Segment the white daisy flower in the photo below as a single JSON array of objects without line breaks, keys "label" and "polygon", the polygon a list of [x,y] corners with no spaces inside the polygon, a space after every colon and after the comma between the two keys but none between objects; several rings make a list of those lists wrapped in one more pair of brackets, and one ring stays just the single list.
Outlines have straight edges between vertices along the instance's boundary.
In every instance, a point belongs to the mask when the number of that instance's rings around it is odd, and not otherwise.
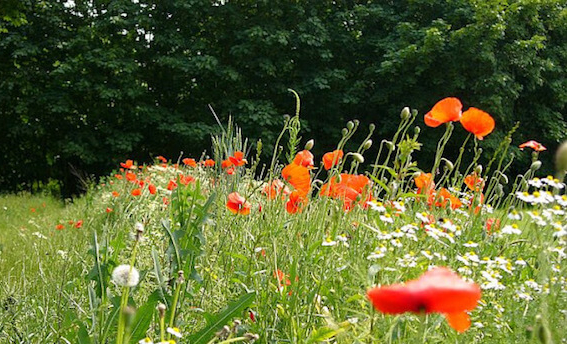
[{"label": "white daisy flower", "polygon": [[385,213],[387,214],[381,215],[379,217],[383,222],[392,224],[394,221],[394,220],[389,213]]},{"label": "white daisy flower", "polygon": [[324,241],[323,239],[322,246],[334,246],[338,243],[337,242],[333,240],[329,237],[327,237]]},{"label": "white daisy flower", "polygon": [[180,329],[176,327],[170,328],[172,327],[168,327],[166,331],[170,334],[178,338],[181,338],[182,336]]},{"label": "white daisy flower", "polygon": [[503,234],[509,235],[512,234],[520,234],[522,233],[518,225],[514,223],[515,224],[509,225],[507,225],[502,228],[500,232]]}]

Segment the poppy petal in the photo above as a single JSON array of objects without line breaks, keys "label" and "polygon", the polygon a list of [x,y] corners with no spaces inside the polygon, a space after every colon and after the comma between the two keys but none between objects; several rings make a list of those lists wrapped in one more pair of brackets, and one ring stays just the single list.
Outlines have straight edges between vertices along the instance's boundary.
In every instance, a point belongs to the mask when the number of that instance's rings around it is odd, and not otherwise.
[{"label": "poppy petal", "polygon": [[465,312],[457,312],[453,313],[448,313],[444,314],[445,317],[448,323],[452,328],[461,333],[465,331],[470,327],[471,323],[469,315]]},{"label": "poppy petal", "polygon": [[465,111],[462,115],[460,121],[462,125],[466,130],[475,135],[477,139],[482,140],[485,136],[489,134],[494,130],[495,126],[495,122],[493,118],[488,113],[476,108],[472,107]]}]

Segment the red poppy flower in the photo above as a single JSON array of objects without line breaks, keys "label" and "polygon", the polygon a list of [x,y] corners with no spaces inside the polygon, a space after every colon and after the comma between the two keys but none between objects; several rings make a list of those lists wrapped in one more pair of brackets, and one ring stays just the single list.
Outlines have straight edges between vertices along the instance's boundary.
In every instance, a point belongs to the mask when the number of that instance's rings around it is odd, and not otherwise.
[{"label": "red poppy flower", "polygon": [[148,187],[149,192],[151,195],[155,195],[157,191],[157,189],[155,185],[153,184],[149,184]]},{"label": "red poppy flower", "polygon": [[113,197],[118,197],[119,195],[120,194],[116,191],[113,191],[112,194]]},{"label": "red poppy flower", "polygon": [[109,213],[114,211],[112,210],[114,209],[107,207],[105,211],[107,212],[105,213]]},{"label": "red poppy flower", "polygon": [[481,177],[480,178],[476,172],[473,172],[473,173],[465,177],[464,181],[468,188],[473,191],[477,192],[483,189],[484,187],[484,181]]},{"label": "red poppy flower", "polygon": [[224,169],[225,169],[233,165],[233,163],[228,159],[221,161],[221,168]]},{"label": "red poppy flower", "polygon": [[478,140],[483,140],[484,136],[488,135],[494,130],[495,126],[495,122],[493,118],[487,113],[477,108],[472,107],[465,111],[462,115],[460,121],[462,125],[466,130],[475,135]]},{"label": "red poppy flower", "polygon": [[115,178],[119,180],[122,180],[123,178],[124,177],[120,174],[115,174]]},{"label": "red poppy flower", "polygon": [[229,175],[234,175],[235,171],[234,167],[231,167],[227,169],[226,172]]},{"label": "red poppy flower", "polygon": [[131,172],[127,172],[126,175],[126,179],[129,181],[134,182],[138,179],[137,178],[136,174]]},{"label": "red poppy flower", "polygon": [[236,192],[234,192],[228,195],[228,201],[226,205],[229,210],[234,214],[247,215],[249,214],[251,209],[251,205],[245,200],[246,199]]},{"label": "red poppy flower", "polygon": [[497,231],[499,230],[501,223],[500,219],[494,218],[488,218],[485,225],[486,230],[488,234],[492,234],[492,232]]},{"label": "red poppy flower", "polygon": [[280,194],[284,195],[288,195],[291,193],[289,189],[281,180],[277,179],[275,179],[269,184],[267,184],[263,187],[262,192],[265,195],[270,199],[274,199],[280,195]]},{"label": "red poppy flower", "polygon": [[309,192],[311,184],[311,177],[309,171],[306,167],[292,163],[285,167],[282,171],[282,175],[284,179],[290,183],[295,189],[299,191],[301,195],[305,197]]},{"label": "red poppy flower", "polygon": [[58,224],[54,227],[58,230],[63,230],[65,228],[63,224]]},{"label": "red poppy flower", "polygon": [[298,212],[301,212],[306,201],[304,197],[297,191],[294,191],[290,194],[289,199],[286,203],[286,211],[291,214],[294,214]]},{"label": "red poppy flower", "polygon": [[186,165],[192,167],[196,167],[197,165],[196,161],[194,160],[196,159],[189,158],[185,158],[181,161]]},{"label": "red poppy flower", "polygon": [[81,228],[83,224],[83,220],[79,220],[75,223],[74,227],[78,229],[80,229]]},{"label": "red poppy flower", "polygon": [[334,166],[338,164],[343,157],[345,153],[341,150],[335,150],[335,151],[324,154],[323,159],[324,168],[327,170],[331,169]]},{"label": "red poppy flower", "polygon": [[195,180],[195,178],[189,175],[185,175],[181,174],[179,178],[179,182],[184,185],[187,186],[187,185]]},{"label": "red poppy flower", "polygon": [[418,313],[440,313],[444,314],[450,326],[459,332],[463,332],[470,327],[470,320],[466,311],[471,311],[476,307],[481,295],[480,287],[476,284],[467,282],[462,279],[455,273],[445,267],[437,267],[427,272],[417,279],[409,281],[405,285],[397,284],[372,289],[367,292],[367,296],[378,311],[388,314],[399,314],[407,312]]},{"label": "red poppy flower", "polygon": [[134,196],[140,196],[141,194],[141,189],[137,188],[135,190],[134,188],[131,192],[131,195]]},{"label": "red poppy flower", "polygon": [[160,156],[157,157],[157,159],[161,161],[163,163],[167,163],[167,159],[164,157],[160,155]]},{"label": "red poppy flower", "polygon": [[522,150],[527,147],[532,149],[535,151],[540,152],[546,150],[547,148],[545,147],[540,143],[534,140],[531,140],[519,145],[520,150]]},{"label": "red poppy flower", "polygon": [[443,99],[436,103],[430,111],[425,115],[424,120],[426,125],[430,127],[437,127],[442,124],[452,121],[458,121],[461,117],[462,105],[459,99],[453,97],[449,97]]},{"label": "red poppy flower", "polygon": [[168,182],[167,189],[171,191],[177,188],[178,184],[175,181],[171,180]]},{"label": "red poppy flower", "polygon": [[462,203],[459,198],[452,195],[450,193],[446,188],[441,188],[437,193],[436,199],[435,206],[445,208],[450,201],[450,206],[452,210],[457,209],[461,207]]},{"label": "red poppy flower", "polygon": [[211,159],[206,159],[203,163],[204,166],[207,167],[213,167],[215,165],[215,161]]},{"label": "red poppy flower", "polygon": [[273,273],[275,279],[276,278],[278,280],[278,284],[281,285],[291,286],[291,282],[288,277],[290,277],[289,276],[279,269]]},{"label": "red poppy flower", "polygon": [[126,160],[125,164],[124,162],[123,164],[121,161],[120,166],[126,169],[136,168],[136,166],[133,166],[133,160]]},{"label": "red poppy flower", "polygon": [[372,195],[370,190],[371,186],[370,180],[365,175],[355,175],[344,173],[340,175],[339,182],[336,178],[332,178],[330,182],[321,186],[320,195],[343,200],[344,210],[351,210],[357,203],[365,208],[367,202],[372,200]]},{"label": "red poppy flower", "polygon": [[248,160],[244,159],[244,155],[243,152],[239,151],[236,151],[232,157],[231,155],[228,159],[233,165],[238,166],[242,166],[246,164]]},{"label": "red poppy flower", "polygon": [[313,168],[314,166],[314,158],[313,154],[309,151],[307,150],[303,150],[296,154],[293,163],[309,168]]}]

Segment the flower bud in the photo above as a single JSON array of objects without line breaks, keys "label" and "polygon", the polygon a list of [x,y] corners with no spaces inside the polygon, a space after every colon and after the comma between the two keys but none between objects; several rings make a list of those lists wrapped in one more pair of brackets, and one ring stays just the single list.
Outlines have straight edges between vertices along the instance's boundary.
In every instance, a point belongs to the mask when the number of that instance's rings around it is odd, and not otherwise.
[{"label": "flower bud", "polygon": [[376,124],[371,123],[369,126],[369,131],[372,132],[374,131],[376,126],[374,125]]},{"label": "flower bud", "polygon": [[352,121],[348,121],[346,125],[346,126],[348,130],[352,130],[354,127],[355,126],[353,122]]},{"label": "flower bud", "polygon": [[312,139],[311,139],[307,141],[304,147],[305,150],[311,150],[313,148],[314,144],[314,140]]},{"label": "flower bud", "polygon": [[415,135],[419,135],[421,130],[419,126],[416,126],[414,129],[414,133]]},{"label": "flower bud", "polygon": [[558,148],[555,155],[555,167],[557,174],[563,176],[567,171],[567,141],[564,141]]},{"label": "flower bud", "polygon": [[284,116],[283,114],[284,122],[285,122],[287,123],[290,119],[291,118],[290,115],[286,114]]},{"label": "flower bud", "polygon": [[530,170],[535,171],[536,171],[541,168],[542,163],[540,162],[542,161],[537,160],[533,162],[530,167]]},{"label": "flower bud", "polygon": [[348,134],[348,130],[345,128],[344,127],[341,131],[341,133],[343,137],[347,135]]},{"label": "flower bud", "polygon": [[364,158],[361,154],[357,153],[352,153],[352,155],[354,159],[355,160],[360,163],[363,163],[364,162]]},{"label": "flower bud", "polygon": [[478,175],[480,176],[482,173],[483,169],[482,164],[481,166],[480,164],[476,166],[475,171],[477,174]]},{"label": "flower bud", "polygon": [[165,317],[166,306],[162,303],[159,303],[156,308],[158,310],[160,319]]},{"label": "flower bud", "polygon": [[410,108],[408,107],[404,107],[401,112],[400,116],[402,120],[406,120],[410,117],[411,113],[410,112]]},{"label": "flower bud", "polygon": [[369,139],[364,143],[363,148],[363,149],[367,150],[372,146],[373,142],[371,139]]},{"label": "flower bud", "polygon": [[506,174],[501,173],[500,176],[499,181],[503,184],[508,184],[509,182],[509,180]]},{"label": "flower bud", "polygon": [[390,141],[386,141],[385,143],[387,148],[389,149],[387,150],[393,151],[395,149],[395,145]]},{"label": "flower bud", "polygon": [[454,167],[453,163],[449,160],[445,158],[440,159],[445,162],[444,168],[448,171],[452,171],[454,168]]}]

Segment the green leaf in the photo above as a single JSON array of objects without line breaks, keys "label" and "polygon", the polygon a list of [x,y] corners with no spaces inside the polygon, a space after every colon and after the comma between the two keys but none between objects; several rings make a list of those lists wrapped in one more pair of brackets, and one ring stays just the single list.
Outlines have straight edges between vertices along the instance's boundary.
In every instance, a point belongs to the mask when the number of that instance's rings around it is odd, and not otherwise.
[{"label": "green leaf", "polygon": [[326,341],[334,337],[338,334],[345,331],[341,328],[335,330],[325,326],[325,327],[320,328],[312,332],[308,339],[306,343],[308,344],[311,343],[318,343],[324,341]]},{"label": "green leaf", "polygon": [[255,297],[255,292],[251,292],[243,295],[235,302],[229,304],[227,308],[212,317],[205,328],[193,335],[189,337],[188,342],[192,344],[206,344],[214,337],[215,333],[231,319],[242,314],[246,308],[248,308],[252,303]]},{"label": "green leaf", "polygon": [[157,303],[161,299],[160,290],[158,289],[151,294],[146,303],[137,309],[132,325],[131,330],[131,342],[137,342],[142,339],[145,338],[153,316]]}]

